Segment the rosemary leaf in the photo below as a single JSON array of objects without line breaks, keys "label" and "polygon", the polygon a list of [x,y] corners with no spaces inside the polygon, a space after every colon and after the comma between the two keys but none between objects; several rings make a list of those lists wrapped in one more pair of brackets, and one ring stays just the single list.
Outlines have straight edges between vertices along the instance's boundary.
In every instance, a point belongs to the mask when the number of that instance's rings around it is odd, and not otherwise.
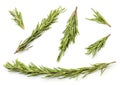
[{"label": "rosemary leaf", "polygon": [[101,48],[103,48],[106,42],[106,41],[110,35],[110,34],[106,36],[97,41],[86,48],[87,49],[87,53],[85,54],[89,55],[92,54],[94,58],[94,56],[98,53],[97,52],[101,50]]},{"label": "rosemary leaf", "polygon": [[60,47],[59,48],[60,52],[58,56],[57,61],[60,61],[61,57],[64,53],[68,47],[71,42],[75,43],[75,38],[78,33],[79,33],[78,30],[78,25],[77,12],[77,6],[74,12],[73,12],[67,23],[66,29],[63,31],[64,36],[61,40]]},{"label": "rosemary leaf", "polygon": [[30,48],[30,46],[31,48],[30,43],[42,35],[45,31],[49,30],[51,25],[56,22],[58,18],[57,18],[59,14],[65,11],[65,9],[60,7],[56,9],[51,11],[47,18],[44,18],[41,22],[41,24],[38,23],[36,27],[32,32],[30,36],[22,42],[20,43],[16,51],[14,52],[17,53],[21,51],[23,51]]},{"label": "rosemary leaf", "polygon": [[13,17],[13,19],[17,24],[19,26],[23,29],[24,29],[24,25],[21,12],[18,12],[16,7],[13,11],[9,11],[9,12]]},{"label": "rosemary leaf", "polygon": [[50,68],[42,66],[37,66],[32,63],[28,65],[26,65],[23,63],[17,60],[16,61],[11,64],[11,63],[8,62],[3,66],[12,72],[17,72],[30,76],[35,76],[42,75],[46,77],[44,78],[53,78],[57,77],[61,79],[64,78],[74,78],[80,76],[78,75],[84,76],[81,78],[83,78],[92,73],[100,70],[102,74],[104,70],[105,72],[105,69],[111,64],[116,62],[114,61],[115,62],[105,63],[97,63],[92,65],[88,67],[84,67],[73,69],[57,68]]},{"label": "rosemary leaf", "polygon": [[111,26],[105,19],[99,12],[94,10],[94,9],[91,10],[94,12],[93,16],[95,17],[93,18],[86,18],[87,20],[96,21],[98,23],[108,25],[110,28]]}]

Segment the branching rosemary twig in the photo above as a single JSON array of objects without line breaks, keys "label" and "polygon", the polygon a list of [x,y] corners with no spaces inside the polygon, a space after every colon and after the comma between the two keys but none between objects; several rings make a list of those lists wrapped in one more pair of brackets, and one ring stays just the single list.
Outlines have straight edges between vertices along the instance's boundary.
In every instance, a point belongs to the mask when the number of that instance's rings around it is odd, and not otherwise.
[{"label": "branching rosemary twig", "polygon": [[16,53],[22,51],[23,51],[30,48],[32,46],[29,46],[31,42],[38,38],[39,37],[47,30],[49,30],[51,25],[57,21],[57,18],[59,14],[65,11],[65,9],[60,7],[56,9],[51,11],[47,18],[44,18],[41,22],[41,24],[38,23],[36,27],[36,29],[34,29],[29,37],[21,43],[19,45],[16,51],[14,52]]},{"label": "branching rosemary twig", "polygon": [[97,53],[100,49],[101,51],[101,48],[103,48],[106,42],[106,41],[110,35],[110,34],[106,36],[92,44],[85,49],[87,49],[87,53],[85,54],[89,55],[92,54],[93,56],[94,57]]},{"label": "branching rosemary twig", "polygon": [[78,33],[79,33],[78,30],[78,26],[77,13],[77,6],[74,12],[73,12],[67,23],[66,29],[65,29],[63,33],[64,33],[64,36],[61,41],[60,48],[59,46],[60,52],[58,56],[57,61],[60,61],[61,57],[64,53],[68,47],[71,42],[75,43],[73,42],[75,42],[75,38]]},{"label": "branching rosemary twig", "polygon": [[9,11],[9,12],[13,17],[13,19],[17,24],[19,26],[23,29],[24,29],[24,25],[21,12],[18,12],[16,7],[13,11]]},{"label": "branching rosemary twig", "polygon": [[43,75],[47,78],[56,78],[54,77],[63,78],[74,78],[80,76],[78,75],[82,75],[83,77],[83,78],[92,73],[99,70],[101,71],[101,75],[103,73],[110,64],[115,63],[115,60],[114,62],[106,63],[100,63],[94,64],[89,67],[85,67],[73,69],[58,68],[54,68],[52,69],[47,67],[41,66],[37,66],[32,63],[29,65],[28,66],[21,62],[17,60],[14,62],[12,63],[14,64],[12,64],[8,62],[4,65],[5,67],[6,68],[13,72],[17,72],[31,76],[34,76]]},{"label": "branching rosemary twig", "polygon": [[90,19],[88,18],[86,18],[87,20],[96,21],[97,23],[109,25],[107,26],[111,27],[111,26],[105,19],[99,12],[94,10],[94,9],[91,10],[94,12],[93,16],[95,17]]}]

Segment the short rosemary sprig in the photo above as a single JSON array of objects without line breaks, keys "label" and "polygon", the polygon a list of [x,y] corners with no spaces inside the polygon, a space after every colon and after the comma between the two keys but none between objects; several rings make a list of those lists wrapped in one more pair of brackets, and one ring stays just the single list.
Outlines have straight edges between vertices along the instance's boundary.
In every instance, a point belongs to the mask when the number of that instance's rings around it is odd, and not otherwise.
[{"label": "short rosemary sprig", "polygon": [[24,29],[24,25],[21,12],[18,12],[16,7],[13,11],[9,11],[9,12],[13,17],[13,19],[17,24],[19,26],[23,29]]},{"label": "short rosemary sprig", "polygon": [[92,54],[94,58],[94,56],[98,53],[97,52],[101,50],[101,48],[103,48],[106,42],[106,41],[110,35],[110,34],[106,36],[97,41],[86,48],[87,49],[87,53],[85,54],[89,55]]},{"label": "short rosemary sprig", "polygon": [[75,38],[78,33],[79,33],[78,30],[78,25],[77,12],[77,6],[74,12],[73,12],[67,23],[66,29],[63,31],[64,36],[61,41],[60,46],[59,48],[60,52],[58,56],[57,61],[60,61],[61,57],[64,53],[68,47],[71,42],[75,43]]},{"label": "short rosemary sprig", "polygon": [[23,51],[30,48],[32,46],[29,46],[32,41],[33,41],[42,35],[45,31],[49,30],[51,25],[57,21],[57,18],[59,14],[65,11],[65,9],[60,7],[56,9],[51,11],[47,18],[44,18],[41,22],[41,24],[38,23],[35,29],[34,29],[29,37],[21,43],[19,45],[16,51],[14,52],[17,53],[21,51]]},{"label": "short rosemary sprig", "polygon": [[91,10],[94,12],[93,16],[95,17],[90,19],[88,18],[86,18],[87,20],[96,21],[97,23],[109,25],[107,26],[111,27],[111,26],[105,19],[99,12],[94,10],[94,9]]},{"label": "short rosemary sprig", "polygon": [[6,68],[10,70],[12,72],[17,72],[31,76],[34,76],[43,75],[47,78],[53,78],[57,77],[61,79],[62,78],[74,78],[80,76],[78,75],[82,75],[83,77],[83,78],[92,73],[99,70],[101,71],[101,75],[103,73],[110,64],[115,63],[115,60],[114,62],[106,63],[100,63],[94,64],[88,67],[83,67],[74,69],[58,68],[50,68],[42,66],[37,66],[32,63],[28,65],[28,66],[21,62],[17,60],[14,62],[12,63],[14,64],[12,64],[8,62],[4,65],[5,67]]}]

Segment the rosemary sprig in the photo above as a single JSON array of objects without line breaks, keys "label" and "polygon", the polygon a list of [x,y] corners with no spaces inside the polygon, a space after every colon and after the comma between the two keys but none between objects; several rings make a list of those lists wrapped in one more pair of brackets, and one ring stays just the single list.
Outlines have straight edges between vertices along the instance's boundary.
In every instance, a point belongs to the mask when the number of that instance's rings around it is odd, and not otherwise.
[{"label": "rosemary sprig", "polygon": [[23,29],[24,29],[24,25],[21,12],[18,12],[16,7],[13,11],[9,11],[9,12],[13,17],[13,19],[17,24],[19,26]]},{"label": "rosemary sprig", "polygon": [[6,68],[13,72],[17,72],[31,76],[34,76],[43,75],[47,78],[56,78],[54,77],[63,78],[74,78],[80,76],[78,75],[82,75],[83,77],[83,78],[92,73],[99,70],[101,71],[101,75],[103,73],[110,64],[115,63],[115,60],[114,62],[106,63],[100,63],[94,64],[89,67],[84,67],[73,69],[58,68],[54,68],[52,69],[47,67],[41,66],[37,66],[32,63],[28,65],[28,66],[21,62],[17,60],[14,62],[12,63],[14,64],[12,64],[8,62],[4,65],[5,67]]},{"label": "rosemary sprig", "polygon": [[86,48],[87,49],[87,53],[85,54],[89,55],[92,54],[94,58],[94,56],[98,53],[97,52],[101,50],[101,48],[103,48],[106,42],[106,41],[110,35],[110,34],[106,36],[97,41]]},{"label": "rosemary sprig", "polygon": [[67,23],[66,29],[63,31],[64,36],[61,41],[60,46],[59,48],[60,52],[58,56],[57,61],[60,61],[61,57],[64,53],[68,47],[71,42],[75,43],[75,38],[78,33],[79,33],[78,30],[78,25],[77,12],[77,6],[74,12],[73,12]]},{"label": "rosemary sprig", "polygon": [[107,26],[111,27],[111,26],[105,19],[99,12],[94,10],[94,9],[91,10],[94,12],[93,16],[95,17],[90,19],[88,18],[86,18],[87,20],[96,21],[97,23],[109,25]]},{"label": "rosemary sprig", "polygon": [[49,30],[51,25],[56,22],[58,18],[57,18],[59,14],[65,11],[65,9],[60,7],[56,9],[51,11],[47,18],[44,18],[41,22],[41,24],[38,23],[35,29],[34,29],[29,37],[21,43],[19,45],[16,51],[14,52],[17,53],[21,51],[23,51],[30,48],[32,46],[29,46],[32,41],[33,41],[42,35],[45,31]]}]

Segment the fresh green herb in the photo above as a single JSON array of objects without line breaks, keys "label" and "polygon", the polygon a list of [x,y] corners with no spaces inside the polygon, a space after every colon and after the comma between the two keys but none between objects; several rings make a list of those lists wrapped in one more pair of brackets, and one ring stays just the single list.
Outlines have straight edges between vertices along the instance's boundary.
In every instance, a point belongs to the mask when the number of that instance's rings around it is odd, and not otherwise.
[{"label": "fresh green herb", "polygon": [[13,17],[13,19],[17,24],[19,26],[23,29],[24,29],[24,25],[21,12],[18,12],[16,7],[13,11],[9,11],[9,12]]},{"label": "fresh green herb", "polygon": [[106,63],[100,63],[94,64],[89,67],[85,67],[73,69],[58,68],[54,68],[52,69],[47,67],[41,66],[36,66],[36,65],[32,63],[28,65],[28,66],[21,62],[17,60],[14,62],[12,63],[14,64],[12,64],[8,62],[4,65],[5,67],[6,68],[10,70],[12,72],[17,72],[31,76],[34,76],[43,75],[47,78],[56,78],[54,77],[63,78],[74,78],[80,76],[78,75],[82,75],[83,77],[83,78],[92,73],[99,70],[101,71],[101,75],[103,73],[110,64],[115,63],[115,60],[114,62]]},{"label": "fresh green herb", "polygon": [[94,56],[98,53],[97,52],[101,50],[101,48],[103,48],[106,42],[106,41],[110,35],[110,34],[106,36],[97,41],[86,48],[87,49],[87,53],[85,54],[89,55],[92,54],[94,58]]},{"label": "fresh green herb", "polygon": [[95,17],[90,19],[88,18],[86,18],[87,20],[96,21],[97,23],[109,25],[107,26],[111,27],[111,26],[105,19],[99,12],[94,10],[94,9],[91,10],[94,12],[93,16]]},{"label": "fresh green herb", "polygon": [[21,51],[23,51],[30,48],[32,46],[29,46],[31,42],[38,38],[39,37],[47,30],[49,30],[51,25],[56,22],[58,18],[57,18],[59,14],[65,11],[65,9],[60,7],[56,9],[51,11],[47,18],[44,18],[41,22],[41,24],[38,23],[36,27],[36,29],[34,29],[29,37],[21,43],[19,45],[16,51],[14,52],[17,53]]},{"label": "fresh green herb", "polygon": [[64,53],[68,47],[71,42],[75,43],[75,38],[78,33],[79,33],[78,30],[78,25],[77,12],[77,6],[74,12],[73,12],[67,23],[66,29],[63,31],[64,37],[62,38],[60,48],[59,46],[60,52],[58,56],[57,61],[60,61],[61,57]]}]

